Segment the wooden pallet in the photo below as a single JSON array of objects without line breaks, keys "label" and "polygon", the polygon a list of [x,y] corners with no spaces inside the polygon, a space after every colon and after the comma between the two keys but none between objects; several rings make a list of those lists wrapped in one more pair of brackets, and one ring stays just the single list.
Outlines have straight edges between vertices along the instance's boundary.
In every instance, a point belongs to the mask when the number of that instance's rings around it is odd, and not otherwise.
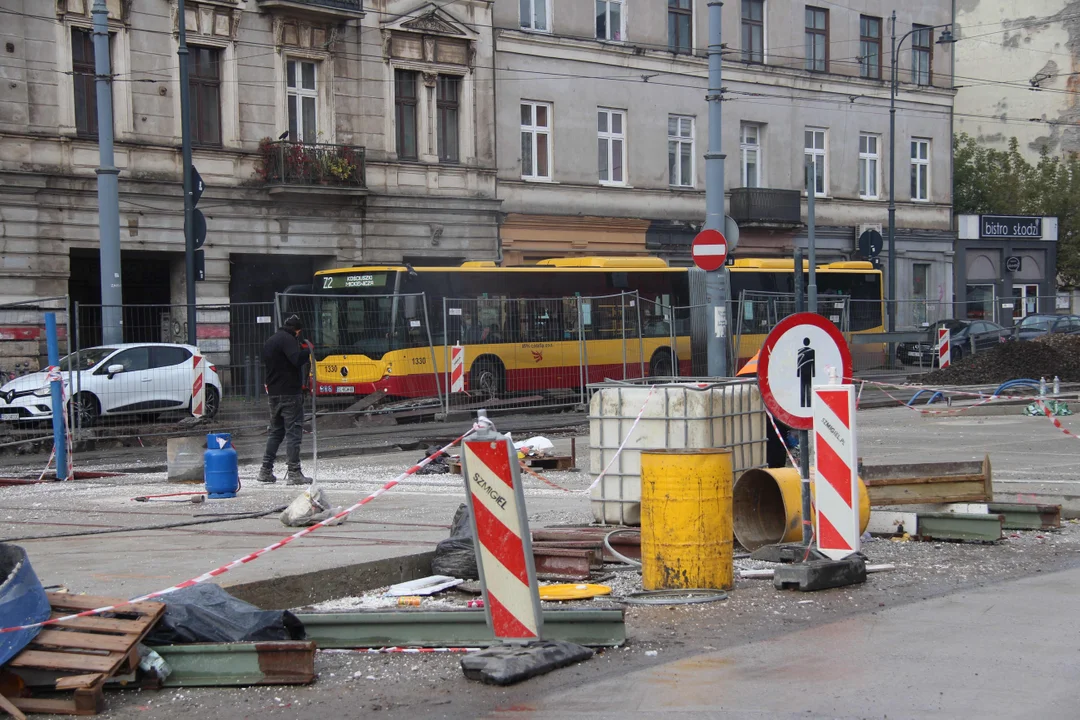
[{"label": "wooden pallet", "polygon": [[[150,631],[165,612],[165,605],[157,602],[144,602],[126,606],[110,613],[69,620],[44,628],[27,647],[4,667],[24,680],[31,696],[8,698],[16,707],[24,712],[78,715],[93,715],[103,711],[105,706],[102,686],[112,675],[133,673],[140,662],[136,646]],[[119,604],[122,600],[85,595],[48,593],[53,619],[100,607]]]}]

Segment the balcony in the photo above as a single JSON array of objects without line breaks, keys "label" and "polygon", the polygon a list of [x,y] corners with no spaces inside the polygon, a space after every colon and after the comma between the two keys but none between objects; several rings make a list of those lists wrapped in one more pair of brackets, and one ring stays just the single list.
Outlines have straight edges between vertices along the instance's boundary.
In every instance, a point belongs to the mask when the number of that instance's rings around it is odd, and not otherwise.
[{"label": "balcony", "polygon": [[258,0],[259,8],[287,10],[294,14],[306,15],[312,17],[350,19],[364,17],[363,0]]},{"label": "balcony", "polygon": [[801,225],[801,193],[796,190],[789,190],[758,188],[737,188],[730,191],[729,214],[740,226],[775,227],[796,227]]},{"label": "balcony", "polygon": [[267,140],[260,142],[257,169],[258,178],[271,188],[271,193],[287,191],[298,191],[305,192],[319,190],[335,191],[339,194],[360,194],[366,189],[366,171],[365,148],[343,145]]}]

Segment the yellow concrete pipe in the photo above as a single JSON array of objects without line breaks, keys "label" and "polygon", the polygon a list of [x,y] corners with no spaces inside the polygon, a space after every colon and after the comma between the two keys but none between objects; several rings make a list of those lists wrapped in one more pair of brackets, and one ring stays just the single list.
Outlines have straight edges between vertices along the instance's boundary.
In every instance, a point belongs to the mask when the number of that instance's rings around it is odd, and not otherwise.
[{"label": "yellow concrete pipe", "polygon": [[641,451],[641,545],[643,588],[648,590],[696,588],[729,589],[733,586],[732,461],[729,449]]},{"label": "yellow concrete pipe", "polygon": [[[771,469],[753,469],[742,474],[735,483],[733,494],[733,524],[735,537],[744,548],[752,550],[765,545],[787,542],[799,542],[802,538],[802,528],[801,481],[798,470],[793,468],[775,468]],[[870,516],[870,502],[866,486],[859,477],[859,496],[860,532],[865,532]],[[811,486],[811,497],[815,496],[813,480]]]}]

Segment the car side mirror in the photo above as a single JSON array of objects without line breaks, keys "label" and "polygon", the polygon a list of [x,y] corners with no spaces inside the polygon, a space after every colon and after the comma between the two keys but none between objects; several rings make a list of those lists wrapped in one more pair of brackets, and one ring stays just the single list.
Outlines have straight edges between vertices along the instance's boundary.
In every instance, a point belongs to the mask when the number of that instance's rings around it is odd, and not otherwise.
[{"label": "car side mirror", "polygon": [[114,364],[107,367],[107,375],[110,380],[113,379],[114,375],[124,372],[125,367],[121,364]]}]

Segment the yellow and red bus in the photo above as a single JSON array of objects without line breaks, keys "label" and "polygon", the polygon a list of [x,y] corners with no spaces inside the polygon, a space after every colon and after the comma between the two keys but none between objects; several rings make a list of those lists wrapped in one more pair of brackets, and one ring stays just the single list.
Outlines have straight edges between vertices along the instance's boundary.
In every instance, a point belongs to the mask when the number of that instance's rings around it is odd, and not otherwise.
[{"label": "yellow and red bus", "polygon": [[[306,308],[316,349],[316,384],[318,395],[365,395],[378,391],[394,397],[435,397],[446,380],[451,345],[466,347],[464,372],[467,391],[493,395],[573,388],[612,377],[669,376],[678,375],[705,374],[692,362],[705,342],[704,272],[668,265],[663,259],[645,257],[580,257],[545,260],[534,266],[500,267],[490,262],[468,262],[459,267],[362,266],[316,272],[310,303],[291,303],[289,307]],[[729,265],[734,312],[743,313],[745,329],[738,350],[740,361],[754,354],[768,331],[754,307],[739,307],[740,293],[794,293],[793,261],[740,259]],[[818,266],[819,298],[840,297],[862,300],[867,307],[847,328],[854,332],[881,332],[881,273],[868,263],[845,263]]]}]

